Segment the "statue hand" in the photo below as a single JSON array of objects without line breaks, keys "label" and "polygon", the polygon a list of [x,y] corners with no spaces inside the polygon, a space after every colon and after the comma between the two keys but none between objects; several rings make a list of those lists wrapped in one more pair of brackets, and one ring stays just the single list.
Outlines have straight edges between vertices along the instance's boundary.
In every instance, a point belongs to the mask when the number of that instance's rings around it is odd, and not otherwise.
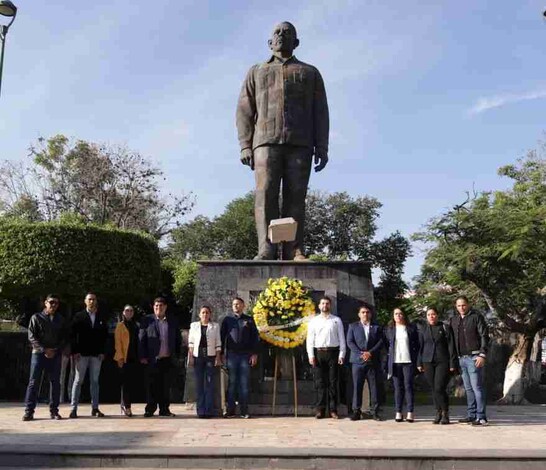
[{"label": "statue hand", "polygon": [[253,153],[252,149],[248,148],[243,150],[242,149],[240,159],[242,164],[250,166],[251,170],[254,170],[254,162]]},{"label": "statue hand", "polygon": [[328,161],[328,152],[321,149],[315,149],[314,161],[316,165],[314,169],[316,173],[320,171],[325,167]]}]

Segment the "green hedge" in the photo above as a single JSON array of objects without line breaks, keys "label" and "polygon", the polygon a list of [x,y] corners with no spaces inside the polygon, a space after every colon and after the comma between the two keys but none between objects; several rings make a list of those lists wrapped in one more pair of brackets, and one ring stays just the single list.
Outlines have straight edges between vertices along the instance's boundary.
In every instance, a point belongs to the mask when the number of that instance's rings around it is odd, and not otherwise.
[{"label": "green hedge", "polygon": [[115,303],[140,301],[154,295],[160,282],[160,258],[157,243],[153,238],[144,234],[105,227],[51,222],[40,223],[0,221],[0,296],[4,298],[30,298],[56,291],[65,301],[81,301],[87,290],[91,290]]}]

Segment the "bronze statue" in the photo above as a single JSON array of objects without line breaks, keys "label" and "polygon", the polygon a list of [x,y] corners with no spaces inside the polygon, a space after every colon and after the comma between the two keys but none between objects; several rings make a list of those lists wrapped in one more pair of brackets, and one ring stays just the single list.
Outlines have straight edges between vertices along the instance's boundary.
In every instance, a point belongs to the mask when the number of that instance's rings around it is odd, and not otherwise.
[{"label": "bronze statue", "polygon": [[[328,162],[329,115],[324,83],[318,70],[314,67],[299,61],[292,53],[299,44],[295,27],[290,22],[282,22],[275,27],[268,43],[273,54],[267,62],[253,66],[249,71],[243,84],[238,102],[236,120],[241,151],[241,162],[255,171],[255,214],[259,251],[255,259],[271,260],[276,258],[277,249],[267,238],[268,227],[271,220],[281,217],[293,217],[298,223],[296,241],[283,243],[283,259],[305,260],[303,245],[305,210],[305,201],[313,156],[315,163],[315,171],[321,171]],[[282,209],[278,208],[281,183],[282,181]]]}]

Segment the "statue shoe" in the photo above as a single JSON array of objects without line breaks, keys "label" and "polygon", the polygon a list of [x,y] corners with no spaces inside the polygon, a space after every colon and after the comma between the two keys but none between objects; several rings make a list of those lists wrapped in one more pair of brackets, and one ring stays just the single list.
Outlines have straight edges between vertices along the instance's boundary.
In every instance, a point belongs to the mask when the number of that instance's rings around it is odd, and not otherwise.
[{"label": "statue shoe", "polygon": [[274,254],[270,253],[258,253],[254,258],[254,260],[274,260],[275,258]]}]

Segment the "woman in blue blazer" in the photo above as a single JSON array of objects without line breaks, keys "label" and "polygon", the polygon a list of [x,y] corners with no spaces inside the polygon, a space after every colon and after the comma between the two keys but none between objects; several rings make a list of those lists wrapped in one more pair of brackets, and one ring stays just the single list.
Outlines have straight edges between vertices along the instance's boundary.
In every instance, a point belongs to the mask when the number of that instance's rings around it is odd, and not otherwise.
[{"label": "woman in blue blazer", "polygon": [[407,412],[406,421],[412,423],[414,422],[414,394],[413,390],[414,378],[419,351],[419,336],[417,328],[413,323],[409,322],[405,313],[399,308],[395,308],[393,312],[393,319],[389,324],[385,331],[385,341],[388,351],[388,358],[387,363],[388,371],[388,378],[393,378],[395,405],[395,422],[403,422],[402,412],[404,400],[405,400]]}]

